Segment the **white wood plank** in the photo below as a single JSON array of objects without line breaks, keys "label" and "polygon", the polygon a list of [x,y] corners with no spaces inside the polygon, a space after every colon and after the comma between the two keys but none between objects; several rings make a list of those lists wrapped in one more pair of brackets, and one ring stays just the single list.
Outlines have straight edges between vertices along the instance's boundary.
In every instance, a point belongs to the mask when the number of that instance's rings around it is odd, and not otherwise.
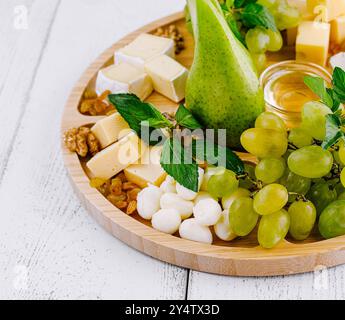
[{"label": "white wood plank", "polygon": [[[72,87],[88,64],[104,49],[127,33],[148,22],[183,8],[184,1],[164,2],[157,0],[114,0],[63,0],[60,6],[30,93],[26,97],[25,110],[8,161],[5,166],[4,175],[0,187],[1,218],[0,229],[0,298],[36,299],[40,298],[53,299],[107,299],[168,298],[183,299],[185,294],[186,280],[186,271],[155,260],[133,250],[107,234],[90,218],[73,193],[65,172],[60,153],[60,138],[59,125],[64,104]],[[4,99],[9,100],[12,94],[7,94]],[[4,115],[10,117],[8,110]]]},{"label": "white wood plank", "polygon": [[258,300],[267,299],[271,300],[280,299],[340,299],[345,299],[345,289],[344,285],[345,279],[345,266],[339,266],[339,267],[327,269],[321,269],[312,273],[298,275],[279,277],[254,278],[234,277],[226,277],[214,275],[191,271],[189,279],[188,294],[188,299],[204,299],[208,300],[217,299],[227,299],[231,300],[248,299]]},{"label": "white wood plank", "polygon": [[[1,44],[0,57],[0,123],[2,140],[0,144],[0,180],[7,162],[13,143],[13,138],[18,126],[26,105],[32,85],[47,39],[59,0],[52,0],[48,2],[43,0],[26,0],[22,1],[18,0],[2,0],[0,6],[0,40]],[[27,15],[28,29],[20,29],[24,25],[18,24],[21,12],[21,8],[27,11]],[[20,10],[17,13],[16,8]]]}]

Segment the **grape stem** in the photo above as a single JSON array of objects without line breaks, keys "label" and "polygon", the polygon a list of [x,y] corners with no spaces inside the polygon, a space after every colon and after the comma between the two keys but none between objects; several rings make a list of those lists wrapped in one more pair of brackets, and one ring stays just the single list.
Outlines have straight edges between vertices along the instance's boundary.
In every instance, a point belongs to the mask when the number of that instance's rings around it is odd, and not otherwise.
[{"label": "grape stem", "polygon": [[298,200],[304,200],[302,201],[306,202],[308,201],[306,197],[304,195],[294,192],[288,192],[289,195],[295,195],[298,197],[296,198],[298,202]]}]

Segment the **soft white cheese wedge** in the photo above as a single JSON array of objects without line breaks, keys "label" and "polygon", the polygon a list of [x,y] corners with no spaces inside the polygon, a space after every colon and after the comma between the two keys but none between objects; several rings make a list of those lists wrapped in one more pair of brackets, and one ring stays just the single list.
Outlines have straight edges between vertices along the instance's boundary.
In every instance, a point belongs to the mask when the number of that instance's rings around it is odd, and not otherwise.
[{"label": "soft white cheese wedge", "polygon": [[146,145],[138,138],[136,134],[132,132],[128,135],[120,140],[116,143],[108,147],[95,155],[92,159],[87,162],[87,167],[91,172],[93,176],[99,178],[104,179],[108,179],[112,177],[117,174],[124,169],[129,165],[136,162],[143,155],[147,149]]},{"label": "soft white cheese wedge", "polygon": [[153,91],[152,82],[150,78],[146,73],[127,63],[120,63],[122,64],[114,65],[110,66],[104,69],[100,70],[96,82],[96,91],[98,95],[107,90],[109,90],[114,94],[119,93],[132,93],[137,95],[141,100],[145,100]]},{"label": "soft white cheese wedge", "polygon": [[119,113],[115,113],[103,119],[98,121],[91,129],[91,130],[99,141],[102,149],[110,145],[120,139],[126,135],[131,131],[127,123],[121,116]]},{"label": "soft white cheese wedge", "polygon": [[142,70],[143,71],[146,62],[157,56],[162,55],[167,55],[175,59],[175,44],[173,40],[168,38],[160,37],[148,34],[141,34],[131,43],[123,48],[115,52],[115,64],[119,64],[125,62],[130,64]]},{"label": "soft white cheese wedge", "polygon": [[143,188],[147,187],[149,184],[157,186],[160,186],[165,179],[167,175],[160,165],[160,159],[162,148],[157,146],[151,146],[139,160],[140,163],[131,165],[124,170],[126,177],[129,181],[134,183],[140,187]]},{"label": "soft white cheese wedge", "polygon": [[330,64],[333,69],[337,68],[335,67],[343,68],[341,69],[345,70],[345,52],[341,52],[335,55],[330,58]]},{"label": "soft white cheese wedge", "polygon": [[167,97],[173,101],[177,103],[185,98],[185,94],[186,84],[188,76],[188,70],[183,66],[179,63],[166,55],[162,55],[152,59],[145,65],[145,69],[151,78],[153,82],[154,89],[158,92]]}]

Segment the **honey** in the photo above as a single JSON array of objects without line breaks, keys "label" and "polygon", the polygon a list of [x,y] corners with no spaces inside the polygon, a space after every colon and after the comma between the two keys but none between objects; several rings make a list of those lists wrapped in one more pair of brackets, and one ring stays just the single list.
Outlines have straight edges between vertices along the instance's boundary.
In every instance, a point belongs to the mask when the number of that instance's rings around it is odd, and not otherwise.
[{"label": "honey", "polygon": [[315,94],[304,84],[304,76],[318,76],[323,78],[329,85],[331,82],[331,75],[323,68],[315,64],[292,61],[285,61],[273,65],[264,71],[261,77],[261,85],[263,87],[267,111],[273,112],[279,115],[286,123],[288,127],[295,127],[299,125],[301,120],[301,112],[304,104],[310,101],[319,100],[319,97]]}]

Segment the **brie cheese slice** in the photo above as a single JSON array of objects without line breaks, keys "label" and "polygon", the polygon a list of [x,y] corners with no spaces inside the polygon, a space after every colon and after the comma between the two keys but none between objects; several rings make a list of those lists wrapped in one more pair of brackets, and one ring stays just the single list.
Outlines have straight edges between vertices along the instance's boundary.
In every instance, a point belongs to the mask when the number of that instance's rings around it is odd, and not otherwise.
[{"label": "brie cheese slice", "polygon": [[129,64],[125,63],[122,63],[118,65],[113,65],[99,71],[98,76],[96,82],[96,93],[99,95],[103,93],[104,91],[109,90],[114,94],[119,93],[132,93],[138,96],[141,100],[145,100],[153,91],[152,82],[148,75],[144,72],[136,68]]}]

